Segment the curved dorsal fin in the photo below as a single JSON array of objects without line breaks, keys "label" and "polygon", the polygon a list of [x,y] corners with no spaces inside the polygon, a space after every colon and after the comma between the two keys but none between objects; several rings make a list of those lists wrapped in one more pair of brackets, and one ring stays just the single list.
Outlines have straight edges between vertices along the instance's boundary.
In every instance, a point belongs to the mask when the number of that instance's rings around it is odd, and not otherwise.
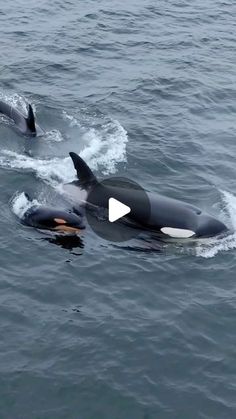
[{"label": "curved dorsal fin", "polygon": [[75,170],[76,170],[78,179],[79,179],[80,183],[88,184],[97,183],[97,180],[95,176],[92,172],[91,170],[85,162],[80,156],[73,152],[70,152],[69,154],[73,162]]},{"label": "curved dorsal fin", "polygon": [[33,110],[31,105],[29,103],[28,105],[28,115],[26,119],[27,125],[27,126],[31,132],[36,133],[35,120],[35,118]]}]

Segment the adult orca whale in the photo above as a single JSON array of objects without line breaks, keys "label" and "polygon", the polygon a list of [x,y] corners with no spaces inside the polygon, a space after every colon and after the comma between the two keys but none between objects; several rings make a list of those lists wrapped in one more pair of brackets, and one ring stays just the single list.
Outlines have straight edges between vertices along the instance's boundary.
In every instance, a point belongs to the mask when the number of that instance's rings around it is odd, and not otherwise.
[{"label": "adult orca whale", "polygon": [[108,200],[112,197],[131,207],[131,211],[125,218],[140,227],[149,230],[158,232],[169,237],[184,238],[197,237],[195,238],[215,236],[224,233],[228,230],[225,224],[206,213],[197,207],[185,202],[157,194],[146,192],[147,200],[145,201],[143,192],[135,189],[128,189],[125,187],[107,186],[99,182],[88,166],[80,156],[73,152],[69,153],[73,163],[79,180],[65,186],[65,191],[71,194],[72,188],[75,198],[76,190],[81,189],[87,192],[86,203],[86,207],[99,207],[108,208]]},{"label": "adult orca whale", "polygon": [[26,118],[20,111],[19,111],[12,106],[2,101],[0,101],[0,112],[15,122],[16,125],[20,132],[25,135],[34,137],[37,135],[41,135],[43,134],[43,130],[36,124],[35,120],[35,116],[31,105],[29,103],[28,106],[28,114]]},{"label": "adult orca whale", "polygon": [[76,214],[70,211],[60,210],[48,207],[40,206],[31,206],[23,215],[22,220],[21,220],[23,224],[42,230],[49,230],[61,233],[66,233],[73,234],[78,233],[85,228],[83,220],[83,216],[78,211]]}]

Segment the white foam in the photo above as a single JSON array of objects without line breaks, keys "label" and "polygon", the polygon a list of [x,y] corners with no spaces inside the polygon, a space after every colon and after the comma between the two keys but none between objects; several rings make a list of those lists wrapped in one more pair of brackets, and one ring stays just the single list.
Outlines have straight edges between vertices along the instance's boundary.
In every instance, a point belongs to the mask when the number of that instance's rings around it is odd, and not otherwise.
[{"label": "white foam", "polygon": [[[72,145],[67,151],[75,151],[79,153],[92,170],[98,170],[106,175],[115,173],[117,163],[126,161],[126,145],[128,141],[127,133],[119,122],[107,118],[96,120],[96,116],[85,118],[82,115],[83,126],[75,117],[63,112],[63,119],[70,121],[70,126],[81,128],[83,150],[74,150]],[[27,171],[33,172],[37,177],[54,188],[59,192],[63,190],[61,186],[74,180],[76,175],[71,158],[67,155],[63,158],[58,157],[48,158],[38,158],[8,150],[1,150],[0,155],[0,166],[4,168],[9,168],[14,170]],[[11,95],[6,95],[0,94],[0,98],[11,105],[27,112],[27,100],[17,94]],[[59,130],[54,129],[45,133],[44,140],[51,142],[62,142],[64,138]]]},{"label": "white foam", "polygon": [[63,158],[41,159],[33,158],[27,155],[19,154],[13,151],[7,150],[2,150],[2,155],[0,155],[0,163],[1,167],[26,170],[34,172],[36,176],[52,186],[55,187],[60,183],[70,182],[75,179],[75,174],[72,163],[70,157]]},{"label": "white foam", "polygon": [[65,111],[63,111],[63,118],[64,120],[68,120],[70,122],[70,126],[73,127],[77,126],[80,127],[81,127],[81,124],[80,123],[74,116],[70,115]]},{"label": "white foam", "polygon": [[[75,173],[71,159],[68,157],[62,158],[56,157],[48,159],[36,158],[23,154],[20,154],[10,150],[1,150],[0,163],[1,167],[16,169],[28,170],[34,172],[37,177],[54,187],[61,183],[68,183],[75,179]],[[85,160],[92,170],[95,170],[102,165],[102,171],[107,174],[116,172],[115,166],[117,162],[125,160],[126,155],[125,153],[127,138],[125,130],[117,123],[116,127],[117,129],[113,131],[105,137],[99,135],[95,130],[91,129],[87,134],[87,145],[80,154]]]},{"label": "white foam", "polygon": [[[82,116],[83,122],[86,122],[86,126],[81,124],[75,116],[70,115],[65,111],[63,111],[63,118],[69,121],[71,127],[77,126],[83,129],[84,132],[82,140],[84,147],[81,152],[78,150],[67,150],[79,152],[82,158],[90,165],[92,169],[98,169],[105,175],[116,173],[116,164],[122,162],[126,162],[126,145],[128,141],[127,133],[118,121],[106,118],[104,118],[105,122],[102,124],[96,124],[96,128],[87,128],[93,126],[96,121],[96,117],[89,117],[85,118]],[[0,94],[0,98],[11,105],[21,110],[27,114],[27,106],[28,100],[21,96],[15,93],[16,94],[8,95]],[[62,142],[64,139],[60,131],[56,129],[53,129],[45,133],[45,140],[51,142]],[[18,168],[24,168],[22,164],[23,157],[19,157],[19,164]],[[41,172],[42,164],[45,168],[45,163],[41,160],[39,163],[40,167],[39,172]],[[65,158],[62,162],[61,158],[62,164],[62,172],[64,172],[63,167],[65,163]],[[53,162],[53,166],[57,165],[57,159],[55,158]],[[31,168],[31,161],[25,162],[30,166],[25,168]],[[16,158],[14,164],[17,166]],[[35,105],[32,105],[35,112]],[[44,173],[42,178],[45,178]]]},{"label": "white foam", "polygon": [[117,163],[126,161],[126,144],[128,141],[127,133],[118,121],[110,121],[102,126],[101,130],[99,130],[92,128],[84,135],[83,139],[88,145],[84,148],[80,154],[83,159],[87,162],[89,161],[93,168],[96,169],[101,168],[103,174],[110,174],[115,173]]},{"label": "white foam", "polygon": [[221,191],[223,199],[225,206],[224,210],[226,211],[229,217],[228,221],[232,227],[232,233],[222,238],[216,238],[206,239],[201,241],[196,248],[196,255],[200,257],[211,258],[215,256],[220,252],[226,252],[236,248],[236,197],[230,193],[225,191]]},{"label": "white foam", "polygon": [[[126,145],[128,141],[128,137],[126,131],[117,120],[108,120],[104,118],[105,122],[98,127],[94,128],[93,126],[96,119],[89,117],[85,118],[83,117],[83,123],[80,123],[75,116],[70,115],[65,111],[63,111],[63,116],[64,120],[68,120],[70,123],[70,127],[81,127],[85,132],[82,137],[82,142],[86,145],[80,153],[81,157],[91,164],[94,169],[100,169],[104,175],[115,173],[116,169],[116,163],[122,162],[126,162]],[[88,126],[92,126],[92,128],[88,128]]]},{"label": "white foam", "polygon": [[[86,145],[80,154],[85,160],[92,170],[95,170],[102,167],[102,172],[107,174],[116,172],[116,162],[124,161],[126,157],[126,148],[127,136],[126,132],[118,122],[110,122],[104,126],[102,134],[91,128],[87,134],[85,134],[88,145]],[[58,188],[58,185],[62,183],[68,183],[74,180],[76,176],[74,168],[70,157],[61,158],[57,157],[46,159],[32,157],[24,154],[20,154],[10,150],[1,150],[0,161],[1,167],[9,168],[19,170],[26,170],[34,172],[36,176],[52,186]]]},{"label": "white foam", "polygon": [[[2,94],[1,92],[0,97],[0,99],[4,101],[10,105],[22,111],[27,115],[27,105],[29,102],[25,98],[15,93],[11,95]],[[32,105],[34,112],[36,112],[36,110],[35,105]]]},{"label": "white foam", "polygon": [[232,226],[234,231],[236,232],[236,196],[226,191],[221,190],[220,192],[222,193],[224,203],[225,203],[226,208],[227,212],[229,215]]},{"label": "white foam", "polygon": [[62,142],[64,139],[60,131],[56,129],[52,129],[44,134],[44,138],[43,141],[56,142]]},{"label": "white foam", "polygon": [[20,193],[17,193],[13,198],[11,203],[13,212],[17,217],[22,218],[27,210],[33,206],[38,205],[40,205],[40,203],[35,199],[31,201],[32,200],[29,200],[24,192]]},{"label": "white foam", "polygon": [[206,244],[202,245],[203,246],[199,245],[196,250],[196,255],[200,257],[209,258],[211,258],[215,256],[220,252],[226,252],[228,251],[236,248],[236,234],[234,233],[226,237],[220,239],[219,238],[217,243],[216,239],[213,241],[208,240]]}]

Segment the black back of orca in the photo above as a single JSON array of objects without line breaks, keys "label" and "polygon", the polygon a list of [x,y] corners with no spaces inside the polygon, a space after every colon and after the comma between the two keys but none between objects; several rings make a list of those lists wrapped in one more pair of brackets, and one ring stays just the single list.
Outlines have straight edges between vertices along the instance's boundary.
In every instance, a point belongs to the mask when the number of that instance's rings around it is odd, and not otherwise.
[{"label": "black back of orca", "polygon": [[[131,212],[125,217],[133,221],[146,229],[161,232],[169,231],[169,235],[176,234],[175,229],[184,231],[189,237],[193,236],[200,237],[208,237],[219,234],[227,230],[226,226],[220,221],[200,210],[199,208],[185,202],[163,196],[159,194],[147,193],[149,205],[144,201],[143,192],[133,189],[126,189],[114,187],[105,187],[102,185],[98,185],[94,193],[88,195],[93,198],[91,204],[108,208],[108,201],[110,197],[114,198],[131,208]],[[179,231],[180,236],[184,238],[184,234]]]},{"label": "black back of orca", "polygon": [[[162,232],[171,236],[176,237],[176,233],[180,234],[180,237],[210,237],[227,231],[227,227],[220,221],[200,210],[199,208],[185,202],[157,194],[147,193],[149,206],[144,205],[143,193],[139,190],[114,187],[107,187],[99,183],[86,163],[75,153],[69,153],[72,159],[79,179],[81,179],[80,186],[88,190],[94,189],[96,192],[88,195],[92,197],[92,204],[101,207],[108,208],[108,199],[112,197],[120,201],[131,208],[131,212],[125,217],[137,223],[144,228]],[[181,235],[181,230],[187,232],[188,236]]]},{"label": "black back of orca", "polygon": [[36,136],[37,134],[36,126],[35,122],[35,118],[32,107],[29,103],[28,108],[28,114],[26,118],[20,111],[19,111],[12,106],[2,101],[0,101],[0,112],[12,120],[13,120],[19,130],[19,131],[25,135]]},{"label": "black back of orca", "polygon": [[70,211],[60,210],[48,207],[40,206],[33,206],[27,210],[23,217],[22,222],[27,225],[35,228],[59,231],[64,231],[81,230],[85,228],[83,217],[82,213],[77,212],[76,214]]}]

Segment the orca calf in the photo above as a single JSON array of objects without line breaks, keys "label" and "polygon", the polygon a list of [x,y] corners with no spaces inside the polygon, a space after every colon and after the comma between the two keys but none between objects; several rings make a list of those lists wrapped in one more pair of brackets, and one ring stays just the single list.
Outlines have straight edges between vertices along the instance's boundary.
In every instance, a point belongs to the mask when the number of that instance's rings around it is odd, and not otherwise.
[{"label": "orca calf", "polygon": [[21,221],[24,224],[38,229],[55,231],[56,232],[73,234],[78,233],[85,228],[83,220],[83,216],[77,210],[76,214],[69,211],[59,210],[47,207],[41,206],[33,206],[27,210],[23,216]]},{"label": "orca calf", "polygon": [[139,190],[113,186],[107,186],[99,182],[82,158],[75,153],[69,153],[74,165],[79,181],[75,181],[65,186],[65,190],[70,194],[73,188],[74,198],[77,190],[79,198],[79,189],[85,190],[87,194],[86,203],[87,208],[94,207],[102,207],[107,209],[109,198],[114,198],[126,205],[130,207],[131,211],[125,218],[140,227],[149,230],[158,232],[169,237],[179,238],[202,237],[209,237],[218,235],[224,233],[228,230],[225,224],[192,205],[179,200],[166,197],[159,194],[146,192],[147,199],[144,200],[144,193]]},{"label": "orca calf", "polygon": [[43,130],[36,124],[35,119],[34,113],[31,105],[29,103],[28,106],[28,114],[26,118],[20,111],[19,111],[12,106],[2,101],[0,101],[0,112],[15,122],[16,125],[20,132],[25,135],[34,137],[37,135],[41,135],[43,134]]}]

